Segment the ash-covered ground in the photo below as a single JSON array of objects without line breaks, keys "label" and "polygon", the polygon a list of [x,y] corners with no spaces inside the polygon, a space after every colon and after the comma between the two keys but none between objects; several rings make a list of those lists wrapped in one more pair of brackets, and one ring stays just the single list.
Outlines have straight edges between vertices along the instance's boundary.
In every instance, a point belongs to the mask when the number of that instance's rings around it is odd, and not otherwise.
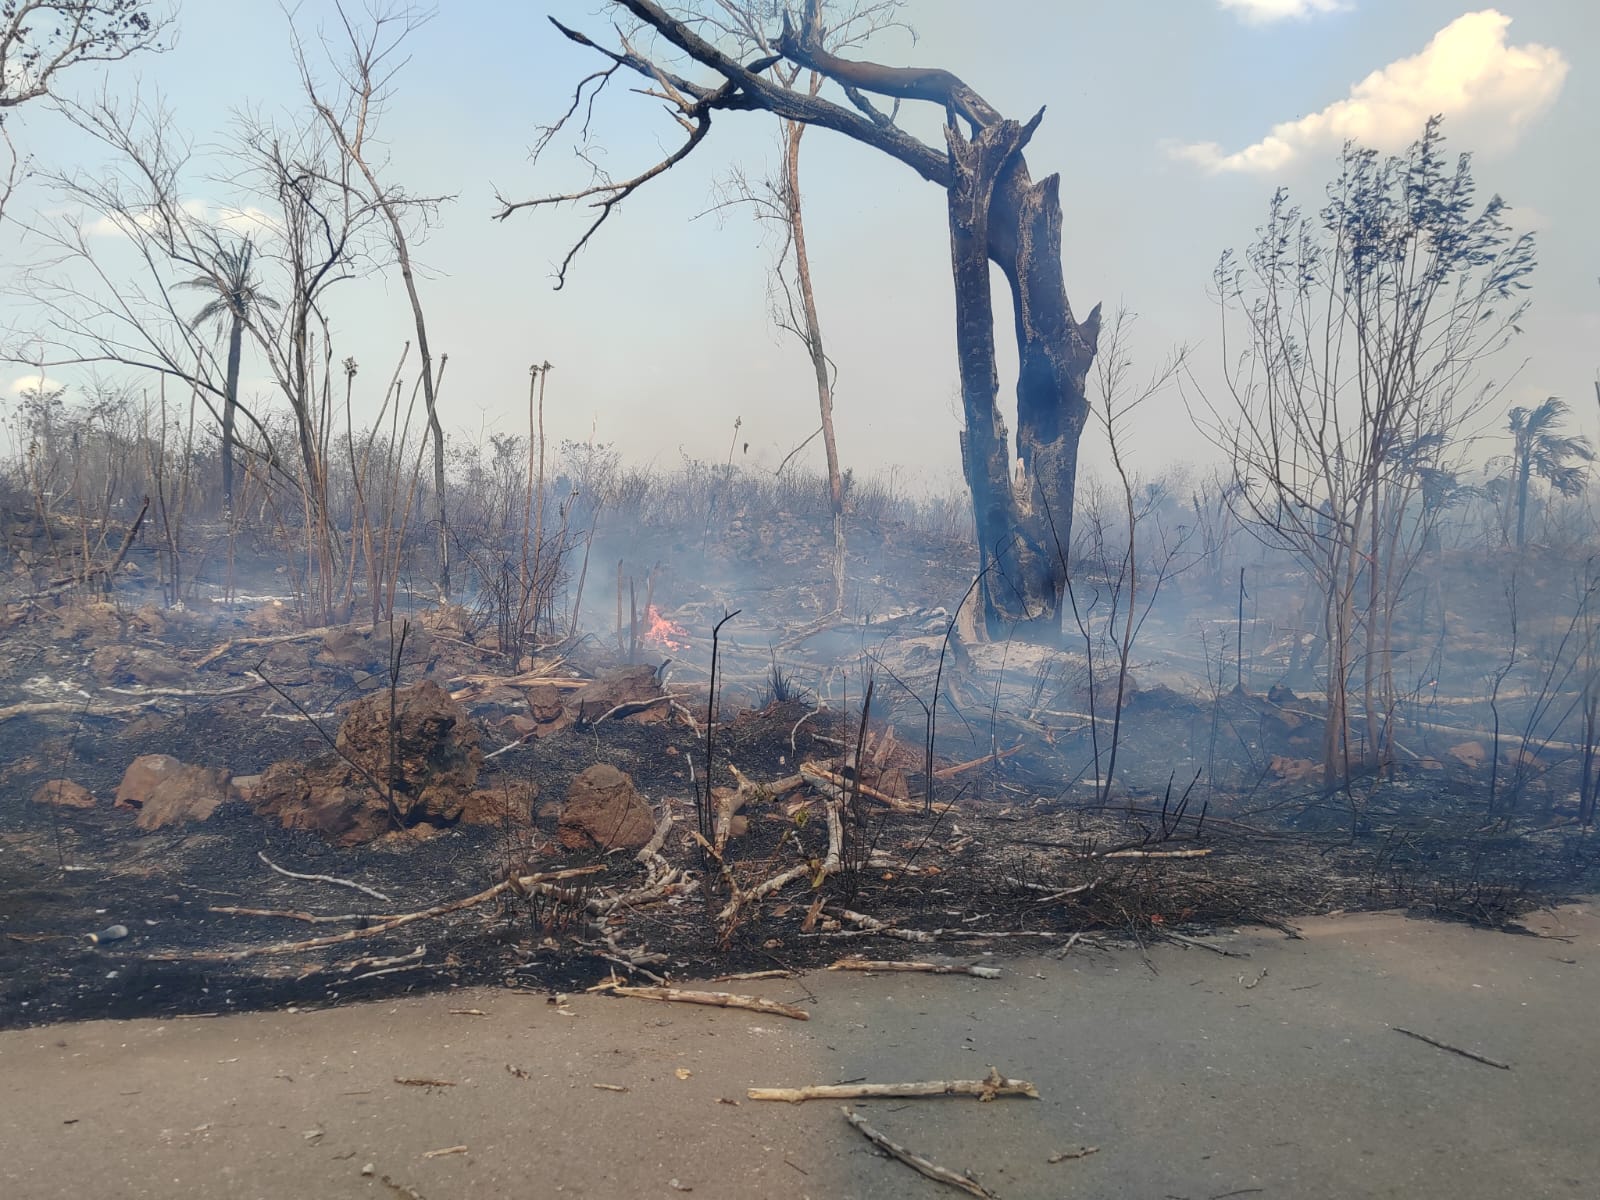
[{"label": "ash-covered ground", "polygon": [[[952,615],[971,581],[960,545],[893,523],[851,533],[852,616],[820,618],[827,542],[806,522],[733,521],[720,540],[685,539],[673,564],[591,585],[580,635],[502,654],[481,609],[413,602],[392,626],[357,622],[306,630],[263,573],[254,599],[169,605],[132,575],[110,591],[14,589],[0,674],[0,1021],[14,1026],[88,1016],[221,1011],[480,983],[571,990],[616,972],[639,980],[811,966],[851,953],[928,956],[1112,938],[1138,944],[1244,922],[1288,928],[1303,915],[1390,907],[1503,926],[1537,905],[1600,889],[1600,841],[1574,821],[1573,749],[1553,715],[1569,685],[1541,683],[1536,669],[1501,677],[1493,706],[1482,681],[1505,652],[1482,562],[1465,553],[1444,565],[1455,638],[1412,646],[1419,686],[1392,765],[1337,792],[1320,784],[1321,699],[1304,680],[1303,581],[1257,568],[1243,608],[1232,582],[1193,575],[1172,580],[1140,629],[1119,722],[1086,687],[1090,645],[965,644],[952,634]],[[576,818],[573,781],[602,765],[626,774],[615,828]],[[153,803],[124,797],[130,766],[145,755],[165,755],[193,775]],[[352,713],[399,714],[423,684],[446,713],[394,718],[396,747],[346,729]],[[629,813],[662,836],[646,854],[617,834]],[[1562,617],[1522,614],[1555,639]],[[451,767],[429,747],[442,724]]]}]

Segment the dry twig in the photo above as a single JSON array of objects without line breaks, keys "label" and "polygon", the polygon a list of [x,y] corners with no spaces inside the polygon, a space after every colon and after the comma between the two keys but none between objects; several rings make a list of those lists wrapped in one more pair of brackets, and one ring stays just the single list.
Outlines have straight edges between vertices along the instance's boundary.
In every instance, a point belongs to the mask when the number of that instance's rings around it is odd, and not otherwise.
[{"label": "dry twig", "polygon": [[390,897],[374,889],[353,881],[327,875],[298,873],[279,866],[268,859],[264,852],[258,852],[258,858],[273,871],[290,878],[305,881],[321,882],[344,887],[359,891],[383,902],[390,902]]},{"label": "dry twig", "polygon": [[550,880],[604,871],[603,863],[588,867],[574,868],[543,874],[504,880],[472,896],[386,919],[377,924],[336,935],[293,942],[282,942],[230,951],[200,951],[184,954],[172,952],[149,955],[149,961],[194,961],[233,962],[253,957],[294,953],[352,942],[376,936],[415,922],[433,918],[476,906],[509,891],[525,893]]},{"label": "dry twig", "polygon": [[937,974],[965,975],[983,979],[999,979],[1002,973],[998,968],[955,964],[946,964],[923,961],[868,960],[851,955],[829,965],[828,970],[891,972],[913,972]]},{"label": "dry twig", "polygon": [[897,1144],[867,1123],[850,1109],[842,1107],[841,1111],[849,1123],[873,1144],[890,1156],[904,1163],[924,1176],[985,1200],[993,1200],[994,1194],[969,1177],[945,1169]]},{"label": "dry twig", "polygon": [[981,1080],[928,1081],[885,1084],[881,1083],[862,1083],[831,1085],[809,1085],[797,1088],[749,1088],[746,1094],[752,1100],[797,1103],[817,1099],[910,1098],[953,1096],[970,1096],[986,1102],[1005,1095],[1039,1099],[1038,1089],[1031,1082],[1005,1078],[992,1066],[988,1076]]},{"label": "dry twig", "polygon": [[605,989],[613,994],[660,1001],[688,1003],[700,1005],[740,1009],[783,1016],[802,1021],[809,1020],[809,1012],[800,1008],[763,998],[722,992],[695,991],[669,987],[612,986]]}]

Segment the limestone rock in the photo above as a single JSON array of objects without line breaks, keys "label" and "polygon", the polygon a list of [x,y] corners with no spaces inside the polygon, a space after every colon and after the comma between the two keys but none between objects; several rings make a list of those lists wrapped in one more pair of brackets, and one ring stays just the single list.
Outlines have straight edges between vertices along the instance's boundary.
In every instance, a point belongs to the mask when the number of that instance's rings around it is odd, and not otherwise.
[{"label": "limestone rock", "polygon": [[572,780],[559,820],[558,835],[563,846],[573,850],[591,849],[638,848],[646,844],[654,833],[655,820],[651,809],[638,794],[630,777],[610,764],[592,765]]}]

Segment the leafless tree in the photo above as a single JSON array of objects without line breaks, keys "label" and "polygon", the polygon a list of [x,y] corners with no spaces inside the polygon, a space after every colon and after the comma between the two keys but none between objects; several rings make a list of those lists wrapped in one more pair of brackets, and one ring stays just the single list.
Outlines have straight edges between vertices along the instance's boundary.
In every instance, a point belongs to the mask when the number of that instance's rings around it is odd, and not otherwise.
[{"label": "leafless tree", "polygon": [[[236,249],[240,213],[213,214],[187,202],[183,192],[192,170],[190,145],[173,127],[170,112],[157,100],[114,97],[108,90],[87,103],[61,102],[64,117],[111,150],[111,162],[101,171],[73,168],[46,173],[45,181],[67,205],[67,212],[38,218],[30,229],[43,254],[23,272],[16,291],[36,312],[26,335],[8,340],[0,352],[8,361],[45,366],[116,364],[180,381],[194,390],[215,421],[230,429],[237,385],[231,362],[221,363],[182,289],[204,287],[219,297],[235,296],[243,283],[252,295],[264,295],[253,269],[241,280]],[[254,429],[273,463],[269,431],[248,405],[236,409]],[[245,318],[268,305],[228,305]],[[239,323],[241,337],[252,325],[246,318]]]},{"label": "leafless tree", "polygon": [[412,310],[421,365],[419,378],[433,447],[434,496],[439,558],[438,586],[443,600],[452,594],[445,469],[445,439],[438,412],[438,392],[447,356],[440,356],[437,378],[410,247],[411,242],[435,214],[443,198],[410,196],[397,186],[379,181],[387,163],[373,156],[374,129],[396,74],[405,64],[398,57],[403,41],[427,21],[428,16],[410,8],[374,8],[363,25],[353,22],[342,4],[335,5],[345,40],[341,53],[330,50],[342,89],[337,99],[320,92],[301,39],[295,36],[295,56],[304,90],[341,155],[356,168],[365,200],[381,214]]},{"label": "leafless tree", "polygon": [[[758,219],[775,225],[782,233],[774,270],[774,321],[804,345],[814,374],[828,482],[833,525],[832,612],[843,612],[846,568],[845,491],[833,418],[836,372],[825,348],[808,247],[801,184],[801,147],[806,123],[779,117],[782,160],[775,172],[758,183],[736,169],[726,188],[730,202],[751,205]],[[887,29],[908,29],[899,18],[902,0],[859,0],[851,5],[821,0],[804,0],[804,6],[772,0],[710,0],[697,24],[737,42],[741,57],[774,54],[769,32],[771,23],[781,18],[791,26],[809,21],[822,30],[822,40],[832,54],[857,49]],[[793,62],[779,61],[770,70],[782,87],[794,89],[804,73],[806,96],[818,98],[826,79],[818,70],[805,71]]]},{"label": "leafless tree", "polygon": [[[660,41],[661,54],[639,50],[636,34],[622,32],[614,50],[557,23],[564,36],[601,54],[610,64],[579,81],[567,111],[541,138],[536,153],[567,125],[587,127],[595,95],[622,71],[647,80],[646,94],[664,102],[685,136],[681,144],[659,161],[625,180],[600,174],[597,181],[575,191],[501,203],[501,220],[525,208],[587,202],[597,213],[558,268],[558,286],[581,249],[624,200],[686,158],[709,134],[715,113],[762,110],[789,121],[832,129],[892,156],[947,192],[957,318],[956,341],[964,409],[963,458],[982,558],[983,604],[988,630],[1054,641],[1059,639],[1065,556],[1057,551],[1069,538],[1080,437],[1089,412],[1083,389],[1100,330],[1098,307],[1081,323],[1074,319],[1062,279],[1060,177],[1032,180],[1023,153],[1043,118],[1043,109],[1025,123],[1003,117],[963,80],[946,70],[891,67],[842,57],[828,48],[817,5],[808,4],[797,28],[791,16],[755,61],[740,61],[738,41],[695,26],[704,9],[675,15],[652,0],[612,0]],[[994,306],[988,274],[993,261],[1011,285],[1019,359],[1017,455],[1024,469],[1015,482],[1010,438],[998,407]],[[880,105],[882,97],[933,103],[946,113],[944,146],[928,145],[909,134]],[[785,83],[773,70],[782,62],[815,73],[841,93],[842,102]],[[684,69],[709,72],[704,82],[686,77]]]},{"label": "leafless tree", "polygon": [[[1319,214],[1303,214],[1280,189],[1243,262],[1224,254],[1214,277],[1222,311],[1226,391],[1200,405],[1201,425],[1233,461],[1235,510],[1266,543],[1292,551],[1314,578],[1323,601],[1328,713],[1323,746],[1324,783],[1330,788],[1350,782],[1354,765],[1373,771],[1389,760],[1397,695],[1393,667],[1393,626],[1408,580],[1428,547],[1473,426],[1504,385],[1482,375],[1483,365],[1515,333],[1534,260],[1533,238],[1511,232],[1498,195],[1475,210],[1470,156],[1448,159],[1437,118],[1407,153],[1387,158],[1349,144]],[[1352,717],[1362,720],[1360,752],[1353,749]]]},{"label": "leafless tree", "polygon": [[0,218],[17,182],[20,161],[5,121],[8,111],[50,95],[64,72],[75,74],[84,64],[116,62],[143,52],[159,52],[167,48],[172,16],[165,10],[137,0],[6,0],[0,7],[0,139],[4,144],[7,162],[0,183]]},{"label": "leafless tree", "polygon": [[[1190,562],[1185,552],[1193,531],[1187,527],[1167,528],[1160,511],[1164,488],[1139,485],[1130,456],[1128,422],[1150,399],[1171,385],[1183,368],[1187,351],[1180,349],[1156,368],[1142,384],[1132,380],[1131,329],[1137,317],[1126,309],[1119,309],[1102,339],[1095,365],[1090,420],[1103,436],[1110,461],[1121,527],[1110,528],[1097,507],[1080,542],[1097,569],[1099,587],[1086,597],[1084,586],[1068,579],[1067,596],[1074,620],[1085,643],[1092,742],[1101,803],[1110,803],[1122,731],[1121,722],[1128,695],[1134,643],[1166,583]],[[1097,645],[1116,664],[1109,705],[1102,704],[1103,693],[1094,669]],[[1101,712],[1109,711],[1102,752]],[[1150,572],[1141,571],[1141,559],[1148,554]]]}]

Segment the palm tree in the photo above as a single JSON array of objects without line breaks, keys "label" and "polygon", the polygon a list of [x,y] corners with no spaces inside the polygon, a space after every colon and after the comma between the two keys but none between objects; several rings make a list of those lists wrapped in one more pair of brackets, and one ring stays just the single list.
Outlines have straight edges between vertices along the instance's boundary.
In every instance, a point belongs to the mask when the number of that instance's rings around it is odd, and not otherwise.
[{"label": "palm tree", "polygon": [[213,270],[182,282],[178,286],[214,292],[214,296],[190,322],[196,330],[208,322],[227,323],[229,344],[222,425],[222,486],[226,511],[232,513],[234,497],[234,431],[237,409],[243,332],[255,311],[263,308],[278,309],[279,303],[260,293],[253,271],[254,246],[249,236],[230,249],[217,244],[213,260]]},{"label": "palm tree", "polygon": [[1513,437],[1512,461],[1517,518],[1516,546],[1525,545],[1525,528],[1531,478],[1535,475],[1545,480],[1553,491],[1568,497],[1580,495],[1585,485],[1587,464],[1595,461],[1596,453],[1586,436],[1565,436],[1558,431],[1570,412],[1569,405],[1553,395],[1533,409],[1514,407],[1510,411],[1509,429]]}]

